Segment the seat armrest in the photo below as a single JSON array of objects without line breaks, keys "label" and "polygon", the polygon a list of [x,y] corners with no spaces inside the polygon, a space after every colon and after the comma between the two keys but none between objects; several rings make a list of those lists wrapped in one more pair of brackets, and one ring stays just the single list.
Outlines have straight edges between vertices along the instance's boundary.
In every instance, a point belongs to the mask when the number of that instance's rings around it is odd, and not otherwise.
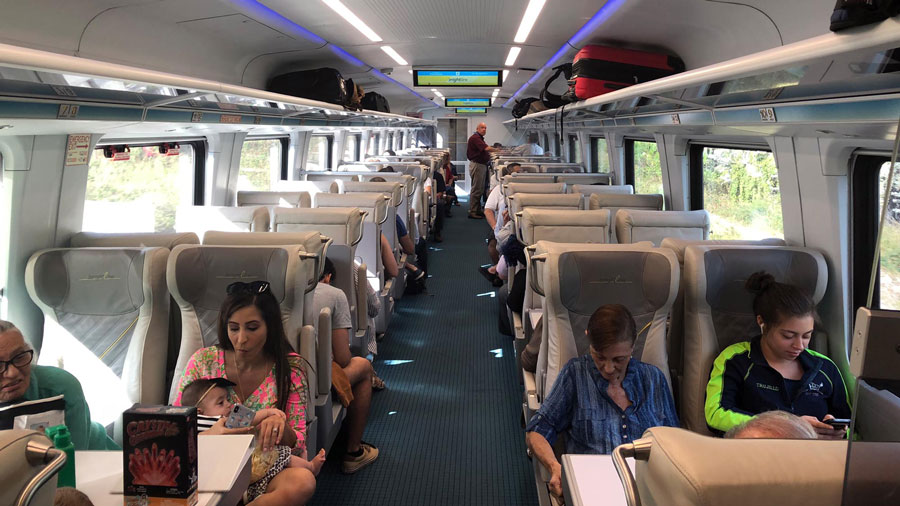
[{"label": "seat armrest", "polygon": [[318,360],[317,351],[316,329],[311,325],[304,325],[300,330],[298,352],[308,363],[307,370],[307,382],[310,401],[314,404],[318,401],[321,396],[321,388],[312,388],[312,385],[319,385],[318,378],[321,367]]},{"label": "seat armrest", "polygon": [[330,394],[332,382],[331,374],[332,350],[331,308],[323,308],[319,313],[317,329],[315,334],[316,340],[316,362],[319,374],[318,373],[317,384],[318,396],[326,397]]},{"label": "seat armrest", "polygon": [[363,263],[356,266],[357,271],[356,276],[357,281],[356,292],[356,305],[357,311],[356,316],[357,326],[356,333],[359,337],[360,332],[364,333],[368,324],[368,309],[367,286],[368,281],[366,275],[367,265]]},{"label": "seat armrest", "polygon": [[528,408],[532,413],[536,412],[540,409],[541,405],[540,401],[538,399],[535,376],[533,372],[526,371],[522,370],[523,378],[525,399]]}]

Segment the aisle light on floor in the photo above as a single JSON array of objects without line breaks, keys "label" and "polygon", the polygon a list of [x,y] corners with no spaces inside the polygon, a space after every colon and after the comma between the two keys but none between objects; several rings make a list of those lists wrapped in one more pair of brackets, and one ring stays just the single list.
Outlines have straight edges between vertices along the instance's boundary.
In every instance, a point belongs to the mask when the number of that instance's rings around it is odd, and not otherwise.
[{"label": "aisle light on floor", "polygon": [[530,1],[526,9],[517,32],[514,38],[514,42],[519,43],[524,43],[533,27],[546,1],[547,0],[530,0]]},{"label": "aisle light on floor", "polygon": [[364,35],[372,42],[379,42],[384,40],[379,36],[348,8],[339,0],[322,0],[325,4],[333,10]]},{"label": "aisle light on floor", "polygon": [[513,66],[518,56],[521,51],[521,47],[515,46],[511,47],[505,62],[505,66]]},{"label": "aisle light on floor", "polygon": [[387,54],[396,62],[400,65],[408,65],[408,62],[403,58],[390,46],[385,45],[380,48]]}]

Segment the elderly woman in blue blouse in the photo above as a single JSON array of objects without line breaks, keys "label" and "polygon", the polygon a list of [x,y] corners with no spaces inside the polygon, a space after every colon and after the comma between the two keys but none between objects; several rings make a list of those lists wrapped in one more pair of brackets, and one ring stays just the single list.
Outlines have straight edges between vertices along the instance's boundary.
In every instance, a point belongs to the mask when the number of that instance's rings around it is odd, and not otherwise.
[{"label": "elderly woman in blue blouse", "polygon": [[551,475],[549,489],[557,496],[562,496],[560,463],[555,457],[552,445],[560,433],[567,434],[566,453],[579,454],[609,454],[616,446],[639,438],[647,428],[658,426],[678,426],[679,422],[666,378],[657,367],[633,359],[632,355],[637,333],[634,320],[629,310],[619,303],[599,307],[590,318],[586,332],[591,344],[589,354],[570,360],[560,373],[550,393],[526,428],[526,440],[529,448]]}]

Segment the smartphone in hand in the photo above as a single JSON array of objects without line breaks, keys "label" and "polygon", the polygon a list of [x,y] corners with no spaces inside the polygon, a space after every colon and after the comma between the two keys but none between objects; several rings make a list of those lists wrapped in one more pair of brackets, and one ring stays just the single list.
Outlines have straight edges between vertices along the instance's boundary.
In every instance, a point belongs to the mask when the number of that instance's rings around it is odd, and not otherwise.
[{"label": "smartphone in hand", "polygon": [[241,428],[250,426],[255,415],[255,411],[240,404],[235,404],[232,408],[225,423],[225,428]]},{"label": "smartphone in hand", "polygon": [[845,430],[850,425],[851,419],[841,419],[835,418],[837,419],[831,419],[825,420],[822,422],[829,425],[833,428],[837,430]]}]

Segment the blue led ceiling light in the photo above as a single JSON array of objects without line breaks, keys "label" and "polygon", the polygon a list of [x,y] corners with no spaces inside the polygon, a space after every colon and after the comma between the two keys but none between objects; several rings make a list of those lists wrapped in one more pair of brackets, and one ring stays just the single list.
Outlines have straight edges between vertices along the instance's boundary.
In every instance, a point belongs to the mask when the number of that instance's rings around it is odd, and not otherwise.
[{"label": "blue led ceiling light", "polygon": [[569,52],[570,49],[580,49],[579,44],[592,34],[618,10],[627,0],[608,0],[585,24],[525,83],[502,105],[503,108],[510,106],[521,92],[530,86],[547,70],[552,68],[562,56]]}]

